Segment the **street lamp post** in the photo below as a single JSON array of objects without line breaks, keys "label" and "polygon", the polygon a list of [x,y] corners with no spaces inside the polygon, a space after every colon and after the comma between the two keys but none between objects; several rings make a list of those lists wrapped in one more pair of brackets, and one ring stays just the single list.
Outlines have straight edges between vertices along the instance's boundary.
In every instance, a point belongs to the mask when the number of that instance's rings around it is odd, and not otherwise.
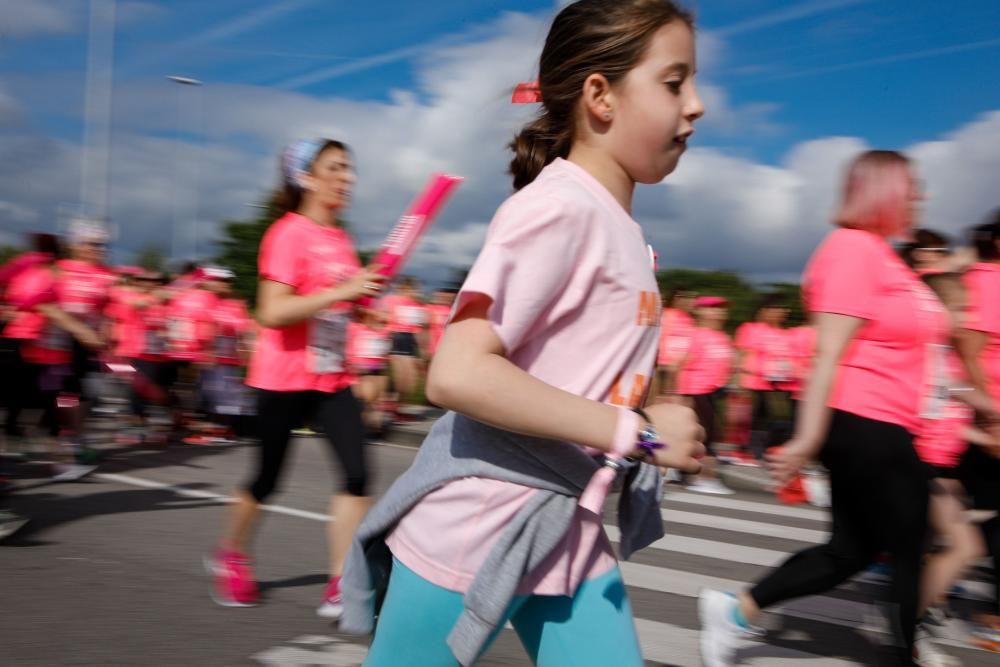
[{"label": "street lamp post", "polygon": [[[181,259],[182,216],[180,192],[175,192],[173,199],[174,203],[173,210],[174,219],[173,224],[173,233],[171,254],[175,260]],[[179,86],[196,87],[203,87],[203,82],[194,78],[176,75],[170,75],[165,78]],[[175,174],[177,185],[181,180],[182,170],[181,149],[180,138],[178,137],[174,153],[175,165]],[[177,126],[179,132],[182,128],[183,97],[178,93]],[[198,189],[196,184],[191,194],[193,202],[192,208],[193,212],[193,217],[197,217],[198,205]],[[198,245],[196,241],[195,252],[198,253]],[[197,221],[194,221],[195,227],[197,234]]]}]

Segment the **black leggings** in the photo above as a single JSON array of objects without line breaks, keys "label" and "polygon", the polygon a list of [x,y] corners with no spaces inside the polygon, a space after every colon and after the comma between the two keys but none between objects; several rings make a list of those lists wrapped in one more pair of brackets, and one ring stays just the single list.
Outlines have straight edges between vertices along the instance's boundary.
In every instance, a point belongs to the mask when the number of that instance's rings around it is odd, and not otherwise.
[{"label": "black leggings", "polygon": [[258,397],[258,431],[260,440],[255,479],[246,486],[248,492],[259,502],[267,498],[275,489],[286,458],[291,431],[307,422],[316,421],[339,459],[343,472],[342,490],[353,496],[366,496],[368,479],[363,440],[363,425],[360,405],[355,398],[351,388],[334,393],[311,391],[284,392],[260,390]]},{"label": "black leggings", "polygon": [[714,446],[717,434],[717,416],[719,401],[725,396],[725,390],[721,389],[714,392],[705,394],[690,395],[696,415],[700,423],[705,430],[705,437],[704,442],[707,454],[711,456],[716,456]]},{"label": "black leggings", "polygon": [[890,620],[895,635],[902,645],[893,649],[895,664],[911,665],[928,504],[929,482],[926,466],[922,464],[913,447],[911,434],[898,425],[877,421],[840,411],[834,411],[828,436],[820,453],[820,459],[830,472],[833,524],[829,542],[797,553],[758,582],[751,590],[752,597],[762,609],[789,599],[816,594],[832,589],[871,563],[880,552],[892,554],[894,571],[888,594]]}]

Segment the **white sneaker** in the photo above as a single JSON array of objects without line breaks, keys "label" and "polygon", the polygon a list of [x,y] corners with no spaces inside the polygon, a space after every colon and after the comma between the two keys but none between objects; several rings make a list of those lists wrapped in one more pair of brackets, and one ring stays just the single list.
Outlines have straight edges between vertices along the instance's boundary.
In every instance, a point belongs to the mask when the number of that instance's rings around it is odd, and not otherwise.
[{"label": "white sneaker", "polygon": [[668,468],[666,474],[664,478],[665,483],[681,483],[683,480],[683,474],[678,470],[674,468]]},{"label": "white sneaker", "polygon": [[56,464],[54,467],[54,473],[52,480],[57,482],[74,481],[81,479],[85,477],[98,468],[96,466],[73,464]]},{"label": "white sneaker", "polygon": [[962,662],[958,659],[940,650],[933,642],[932,635],[925,629],[918,625],[914,649],[914,662],[922,667],[962,667]]},{"label": "white sneaker", "polygon": [[717,591],[703,589],[700,594],[698,608],[701,625],[700,644],[702,662],[707,667],[730,667],[735,664],[734,657],[737,641],[743,633],[743,629],[731,619],[737,601],[733,596]]},{"label": "white sneaker", "polygon": [[690,491],[701,493],[717,495],[733,495],[735,492],[717,479],[696,479],[687,485],[686,489]]}]

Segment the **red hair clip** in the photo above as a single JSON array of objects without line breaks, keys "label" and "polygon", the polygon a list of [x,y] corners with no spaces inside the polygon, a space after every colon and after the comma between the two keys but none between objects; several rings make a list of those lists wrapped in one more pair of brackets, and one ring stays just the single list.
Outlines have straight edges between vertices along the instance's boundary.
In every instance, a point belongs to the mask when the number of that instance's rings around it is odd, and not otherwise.
[{"label": "red hair clip", "polygon": [[518,84],[515,88],[512,97],[512,103],[517,104],[523,104],[540,103],[543,101],[538,81],[523,83]]}]

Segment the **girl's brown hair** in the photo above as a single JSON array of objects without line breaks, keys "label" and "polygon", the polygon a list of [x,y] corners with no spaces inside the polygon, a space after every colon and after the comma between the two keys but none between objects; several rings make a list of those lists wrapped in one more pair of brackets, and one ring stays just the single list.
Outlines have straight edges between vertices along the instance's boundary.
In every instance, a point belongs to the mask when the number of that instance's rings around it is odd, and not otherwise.
[{"label": "girl's brown hair", "polygon": [[592,74],[603,74],[612,85],[619,82],[640,62],[654,33],[669,22],[681,21],[693,28],[693,16],[668,0],[580,0],[563,9],[554,20],[545,42],[539,63],[539,85],[543,107],[540,116],[524,127],[509,145],[514,154],[509,170],[513,177],[515,191],[532,182],[546,165],[558,158],[568,156],[574,135],[574,114],[577,101],[582,93],[584,81]]}]

